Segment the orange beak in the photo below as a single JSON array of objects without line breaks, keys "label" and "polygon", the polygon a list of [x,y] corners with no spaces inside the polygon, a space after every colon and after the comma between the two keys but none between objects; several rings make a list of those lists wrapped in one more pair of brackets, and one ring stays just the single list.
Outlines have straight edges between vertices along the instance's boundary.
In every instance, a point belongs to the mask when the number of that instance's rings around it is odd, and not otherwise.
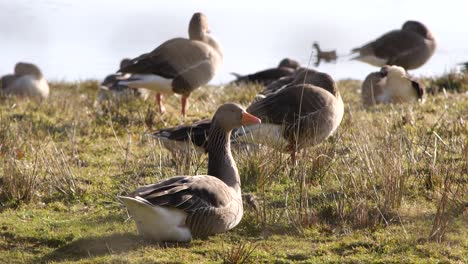
[{"label": "orange beak", "polygon": [[261,123],[261,119],[257,118],[257,117],[246,112],[243,112],[241,121],[242,125],[260,124]]}]

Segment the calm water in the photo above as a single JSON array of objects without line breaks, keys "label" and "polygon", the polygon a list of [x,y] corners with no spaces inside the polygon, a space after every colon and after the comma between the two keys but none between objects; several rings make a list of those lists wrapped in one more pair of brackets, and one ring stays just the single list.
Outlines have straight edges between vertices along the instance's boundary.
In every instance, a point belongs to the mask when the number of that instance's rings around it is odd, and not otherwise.
[{"label": "calm water", "polygon": [[[187,35],[187,25],[192,14],[197,11],[204,12],[208,17],[212,34],[223,46],[225,56],[223,68],[212,83],[217,84],[231,80],[230,72],[249,73],[276,65],[281,58],[288,56],[307,66],[313,41],[318,41],[324,50],[336,48],[339,54],[347,54],[351,49],[377,37],[387,31],[400,27],[408,19],[423,21],[435,34],[439,43],[436,53],[428,63],[412,73],[418,75],[437,75],[452,69],[459,62],[468,61],[468,28],[465,24],[468,1],[377,1],[371,0],[341,1],[327,0],[320,4],[315,1],[260,1],[248,0],[224,1],[128,1],[114,0],[110,1],[22,0],[0,0],[0,75],[11,72],[14,64],[19,60],[37,63],[49,79],[62,79],[71,80],[93,78],[101,78],[117,69],[121,57],[133,57],[151,50],[165,40],[174,37]],[[329,73],[337,79],[350,77],[360,79],[377,68],[361,63],[343,59],[335,64],[321,64],[318,69]]]}]

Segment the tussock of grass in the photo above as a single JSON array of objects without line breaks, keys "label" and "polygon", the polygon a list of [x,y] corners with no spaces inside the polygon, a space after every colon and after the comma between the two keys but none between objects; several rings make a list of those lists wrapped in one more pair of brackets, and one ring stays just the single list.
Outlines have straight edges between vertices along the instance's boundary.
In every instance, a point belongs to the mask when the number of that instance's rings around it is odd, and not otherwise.
[{"label": "tussock of grass", "polygon": [[41,103],[11,98],[0,98],[0,262],[121,262],[140,263],[163,262],[222,262],[229,263],[288,262],[323,263],[410,262],[462,262],[466,259],[467,243],[466,203],[468,140],[466,78],[458,75],[442,77],[433,82],[439,86],[446,79],[456,83],[457,88],[429,96],[424,104],[402,105],[381,105],[365,110],[360,103],[360,81],[342,80],[339,85],[345,105],[345,116],[335,136],[320,145],[302,152],[298,158],[298,166],[292,166],[288,156],[262,146],[235,149],[234,154],[241,176],[243,192],[251,193],[244,217],[239,226],[230,232],[187,244],[170,244],[156,245],[138,238],[133,222],[127,222],[126,211],[115,197],[141,186],[178,174],[206,174],[206,155],[194,152],[174,156],[144,134],[160,128],[210,118],[219,104],[230,101],[247,105],[261,88],[257,86],[206,87],[198,90],[191,97],[188,116],[184,119],[179,115],[180,103],[177,97],[166,97],[168,114],[160,115],[152,98],[145,102],[138,100],[110,101],[98,106],[95,102],[98,84],[95,80],[72,83],[57,82],[51,83],[51,98]]}]

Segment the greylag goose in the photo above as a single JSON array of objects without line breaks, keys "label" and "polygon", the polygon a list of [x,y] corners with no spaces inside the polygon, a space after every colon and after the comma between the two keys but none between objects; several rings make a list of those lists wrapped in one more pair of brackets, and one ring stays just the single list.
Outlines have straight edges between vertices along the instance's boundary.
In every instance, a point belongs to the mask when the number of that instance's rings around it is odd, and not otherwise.
[{"label": "greylag goose", "polygon": [[308,73],[309,78],[311,78],[311,74],[316,72],[315,70],[307,68],[298,68],[292,75],[283,77],[277,80],[266,86],[264,90],[260,92],[258,96],[262,98],[264,98],[265,97],[261,95],[266,95],[275,92],[281,88],[292,83],[296,80],[297,84],[301,83],[300,78],[304,78],[305,72],[309,72]]},{"label": "greylag goose", "polygon": [[185,117],[187,99],[194,90],[206,84],[212,79],[222,63],[223,57],[221,49],[217,42],[207,34],[209,33],[207,18],[203,13],[196,13],[192,16],[189,26],[189,39],[183,38],[177,38],[171,39],[163,43],[151,52],[142,55],[131,60],[130,64],[120,69],[119,72],[128,73],[133,73],[129,79],[120,82],[121,84],[136,88],[143,87],[157,92],[156,96],[161,113],[166,111],[162,102],[162,94],[171,94],[176,93],[181,95],[182,113]]},{"label": "greylag goose", "polygon": [[314,66],[317,67],[319,66],[322,60],[328,63],[329,62],[336,62],[337,58],[337,55],[336,50],[325,51],[321,50],[320,46],[318,42],[314,42],[313,45],[313,46],[316,50],[316,55],[315,59]]},{"label": "greylag goose", "polygon": [[31,63],[18,62],[15,66],[14,70],[14,74],[6,75],[2,77],[2,88],[3,94],[10,95],[22,96],[27,97],[35,97],[43,99],[47,98],[49,94],[49,86],[40,69],[35,65]]},{"label": "greylag goose", "polygon": [[417,81],[410,78],[404,68],[397,66],[383,66],[379,72],[370,73],[366,78],[362,84],[361,91],[361,96],[364,106],[367,106],[384,103],[401,103],[422,100],[425,93],[425,88]]},{"label": "greylag goose", "polygon": [[[247,109],[264,118],[261,124],[240,128],[234,131],[231,139],[236,142],[255,143],[261,143],[292,154],[292,158],[294,163],[296,151],[319,143],[331,135],[338,128],[344,113],[344,106],[339,92],[333,79],[327,74],[301,67],[297,72],[293,80],[274,91],[269,91],[266,96],[256,99]],[[164,137],[165,146],[189,143],[202,148],[205,144],[204,140],[209,133],[209,120],[204,120],[201,124],[183,126],[165,129],[161,132],[156,133],[158,138]],[[298,120],[299,108],[301,108],[300,117]],[[303,99],[301,105],[301,94]]]},{"label": "greylag goose", "polygon": [[151,185],[141,187],[127,196],[118,197],[126,206],[130,214],[135,220],[137,228],[140,234],[155,241],[173,241],[186,242],[194,238],[203,238],[218,233],[225,232],[235,227],[240,221],[243,215],[243,207],[241,195],[241,182],[235,162],[231,154],[230,143],[230,135],[232,130],[243,125],[261,123],[260,119],[248,113],[242,108],[236,104],[228,103],[219,107],[214,116],[210,130],[210,135],[206,147],[208,151],[208,175],[188,176],[176,176]]},{"label": "greylag goose", "polygon": [[[101,84],[100,89],[98,96],[98,101],[100,102],[109,98],[109,93],[111,93],[111,96],[114,96],[118,98],[128,96],[135,96],[145,100],[149,97],[150,93],[149,89],[141,88],[133,88],[120,84],[119,82],[126,79],[130,78],[131,74],[122,73],[118,72],[120,73],[111,74],[105,77]],[[121,60],[120,69],[130,64],[130,59],[125,58]]]},{"label": "greylag goose", "polygon": [[312,70],[302,69],[291,83],[276,91],[266,95],[264,98],[254,101],[246,110],[257,116],[263,120],[262,124],[258,124],[245,127],[236,131],[237,140],[243,141],[249,143],[258,143],[270,146],[284,152],[290,152],[293,162],[295,161],[295,155],[298,150],[318,144],[333,134],[341,122],[344,112],[344,107],[342,99],[335,83],[331,77],[327,74]]},{"label": "greylag goose", "polygon": [[255,83],[266,86],[282,77],[288,76],[292,75],[299,66],[298,62],[288,58],[284,58],[286,59],[281,60],[279,64],[276,68],[272,68],[264,70],[251,74],[245,75],[241,75],[236,73],[232,73],[236,78],[236,80],[232,82],[233,84],[250,83]]},{"label": "greylag goose", "polygon": [[152,135],[152,137],[159,140],[165,148],[169,150],[174,154],[180,152],[184,153],[192,147],[193,147],[199,152],[203,153],[205,150],[207,140],[211,125],[211,119],[206,119],[194,123],[190,125],[180,125],[175,127],[165,128],[155,131]]},{"label": "greylag goose", "polygon": [[430,30],[422,23],[415,21],[406,21],[403,25],[401,30],[394,30],[387,33],[375,40],[361,47],[353,49],[351,53],[358,53],[353,59],[365,62],[375,66],[381,67],[385,65],[395,65],[400,66],[408,70],[415,69],[420,67],[427,62],[434,52],[436,47],[436,41]]}]

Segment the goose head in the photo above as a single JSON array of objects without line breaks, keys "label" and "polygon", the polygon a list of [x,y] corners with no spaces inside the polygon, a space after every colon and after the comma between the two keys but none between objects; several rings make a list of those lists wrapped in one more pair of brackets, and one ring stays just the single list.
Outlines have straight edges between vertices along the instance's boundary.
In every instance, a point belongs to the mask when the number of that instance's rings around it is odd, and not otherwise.
[{"label": "goose head", "polygon": [[206,37],[210,32],[207,17],[202,13],[198,12],[194,14],[193,15],[189,24],[189,38],[193,40],[198,40],[203,41],[207,38]]},{"label": "goose head", "polygon": [[260,119],[246,112],[246,110],[240,106],[236,104],[232,103],[226,103],[219,107],[215,114],[213,118],[213,122],[219,127],[226,132],[229,132],[234,129],[242,126],[256,124],[262,123]]},{"label": "goose head", "polygon": [[405,22],[402,27],[402,30],[406,31],[410,31],[414,32],[427,39],[433,40],[434,39],[433,35],[429,29],[423,24],[417,21],[413,21],[411,20]]}]

